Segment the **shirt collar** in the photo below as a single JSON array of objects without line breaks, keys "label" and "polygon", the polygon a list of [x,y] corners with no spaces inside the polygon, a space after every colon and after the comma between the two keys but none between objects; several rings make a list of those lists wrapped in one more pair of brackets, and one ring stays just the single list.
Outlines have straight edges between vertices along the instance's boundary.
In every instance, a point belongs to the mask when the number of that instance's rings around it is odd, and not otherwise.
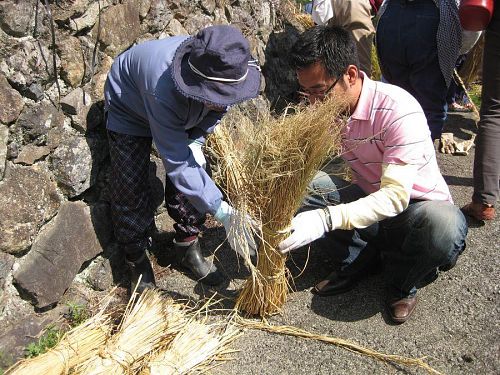
[{"label": "shirt collar", "polygon": [[371,115],[371,111],[373,106],[374,93],[376,89],[376,85],[375,81],[371,80],[364,72],[360,71],[360,76],[362,80],[362,88],[360,96],[356,107],[354,111],[351,116],[352,119],[359,120],[369,120]]}]

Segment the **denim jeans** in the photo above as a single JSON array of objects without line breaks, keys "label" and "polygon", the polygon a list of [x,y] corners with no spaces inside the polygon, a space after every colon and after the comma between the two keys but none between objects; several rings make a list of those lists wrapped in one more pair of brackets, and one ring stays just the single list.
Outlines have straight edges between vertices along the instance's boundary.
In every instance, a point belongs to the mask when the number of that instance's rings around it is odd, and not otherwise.
[{"label": "denim jeans", "polygon": [[390,0],[378,23],[376,35],[377,49],[382,74],[387,81],[404,89],[415,97],[424,110],[433,139],[439,139],[441,135],[446,116],[447,106],[446,99],[448,87],[439,65],[437,42],[436,36],[439,23],[439,11],[433,0],[417,0],[410,2],[402,0]]},{"label": "denim jeans", "polygon": [[[341,264],[339,272],[343,275],[355,275],[364,272],[371,261],[380,253],[384,263],[384,271],[388,276],[390,293],[394,296],[401,297],[415,294],[418,287],[424,286],[433,280],[438,268],[453,265],[465,247],[465,240],[468,230],[465,218],[459,209],[447,201],[411,201],[407,209],[395,217],[386,219],[362,229],[346,230],[335,230],[327,234],[325,239],[331,246],[333,257]],[[310,185],[310,194],[305,198],[301,211],[324,207],[324,206],[351,202],[367,195],[357,185],[351,184],[337,177],[319,171]]]}]

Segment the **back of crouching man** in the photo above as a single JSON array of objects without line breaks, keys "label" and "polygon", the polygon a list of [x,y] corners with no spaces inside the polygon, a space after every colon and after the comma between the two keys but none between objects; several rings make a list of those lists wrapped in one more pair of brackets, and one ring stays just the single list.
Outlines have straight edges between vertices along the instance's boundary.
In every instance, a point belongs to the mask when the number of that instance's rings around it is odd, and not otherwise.
[{"label": "back of crouching man", "polygon": [[399,87],[371,80],[359,69],[356,47],[348,32],[341,28],[318,26],[303,33],[292,48],[291,59],[295,67],[301,93],[311,104],[320,101],[332,92],[348,98],[350,116],[342,135],[343,158],[352,170],[351,183],[319,171],[312,184],[313,193],[306,198],[300,213],[292,220],[292,234],[280,244],[280,250],[284,253],[308,244],[323,237],[331,244],[331,252],[337,263],[334,271],[312,289],[318,296],[328,296],[346,292],[354,288],[360,279],[382,263],[388,281],[386,304],[389,315],[394,323],[403,323],[412,315],[417,302],[417,289],[429,284],[437,278],[438,272],[451,269],[464,249],[468,227],[463,214],[453,204],[449,190],[439,170],[426,118],[420,105],[411,95]]}]

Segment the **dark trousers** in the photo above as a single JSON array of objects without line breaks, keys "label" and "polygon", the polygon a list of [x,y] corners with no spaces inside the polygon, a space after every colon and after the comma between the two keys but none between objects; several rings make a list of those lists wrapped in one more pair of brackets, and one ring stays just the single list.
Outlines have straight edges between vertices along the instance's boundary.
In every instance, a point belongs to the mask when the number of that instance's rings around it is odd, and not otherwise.
[{"label": "dark trousers", "polygon": [[[414,294],[418,287],[425,285],[431,276],[435,275],[438,267],[453,264],[465,247],[465,240],[468,230],[465,218],[459,209],[448,201],[416,201],[410,203],[409,207],[397,216],[386,219],[362,229],[346,230],[336,230],[328,233],[325,240],[329,242],[333,258],[340,264],[340,272],[344,275],[354,275],[364,272],[372,260],[380,254],[383,260],[385,272],[388,276],[390,293],[398,297],[402,297]],[[311,184],[311,193],[306,197],[302,210],[313,209],[335,204],[352,202],[367,195],[359,187],[334,176],[319,171]]]},{"label": "dark trousers", "polygon": [[[111,210],[115,236],[116,240],[127,254],[136,254],[145,250],[148,246],[150,233],[154,226],[154,208],[152,204],[149,176],[149,168],[152,138],[134,136],[108,131],[108,139],[110,148],[111,168],[109,183]],[[185,238],[198,235],[205,221],[205,215],[199,213],[179,191],[175,188],[167,177],[165,183],[165,203],[169,214],[175,221],[174,227],[176,231],[176,240],[181,240]]]},{"label": "dark trousers", "polygon": [[448,88],[439,64],[436,35],[439,23],[439,11],[433,0],[420,0],[411,2],[391,0],[378,23],[376,36],[378,55],[383,76],[388,82],[403,88],[414,96],[423,108],[433,139],[439,139],[441,135],[446,116],[447,107],[446,100]]},{"label": "dark trousers", "polygon": [[483,61],[483,74],[482,101],[478,134],[476,140],[476,145],[473,174],[474,178],[474,186],[473,201],[480,203],[485,203],[494,205],[500,197],[499,181],[500,177],[500,3],[497,2],[492,19],[486,31]]}]

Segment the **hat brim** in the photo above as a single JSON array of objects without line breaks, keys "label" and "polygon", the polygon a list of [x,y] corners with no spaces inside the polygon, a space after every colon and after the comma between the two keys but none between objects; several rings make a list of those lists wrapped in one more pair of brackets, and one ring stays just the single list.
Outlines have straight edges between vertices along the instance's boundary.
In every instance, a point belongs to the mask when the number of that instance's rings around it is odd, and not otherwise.
[{"label": "hat brim", "polygon": [[192,71],[188,64],[188,60],[192,45],[193,38],[189,38],[181,44],[175,52],[171,67],[172,77],[179,92],[185,96],[205,103],[220,106],[227,106],[236,104],[249,99],[255,98],[258,94],[260,86],[260,71],[257,67],[249,66],[248,75],[244,81],[236,83],[225,83],[204,79]]}]

